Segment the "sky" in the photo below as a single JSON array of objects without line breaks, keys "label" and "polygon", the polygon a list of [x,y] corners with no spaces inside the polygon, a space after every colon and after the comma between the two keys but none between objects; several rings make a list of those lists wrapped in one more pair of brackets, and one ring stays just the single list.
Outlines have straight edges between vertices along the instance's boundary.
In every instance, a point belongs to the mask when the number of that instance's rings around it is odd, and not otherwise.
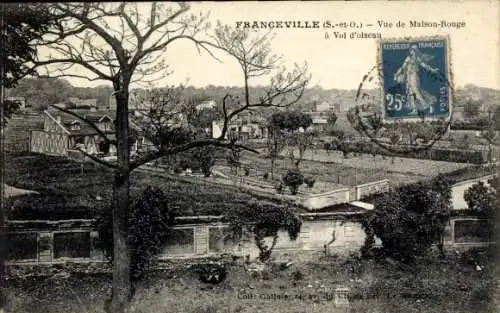
[{"label": "sky", "polygon": [[[321,26],[325,21],[365,24],[362,29],[336,29],[340,32],[346,32],[348,38],[352,32],[379,33],[384,38],[448,35],[450,39],[450,50],[451,68],[455,86],[461,87],[467,84],[474,84],[479,86],[500,89],[500,26],[499,22],[500,0],[471,0],[467,1],[376,1],[276,2],[203,2],[191,3],[191,12],[210,12],[210,20],[214,25],[218,19],[223,23],[235,26],[237,21],[319,21]],[[286,65],[307,62],[312,77],[310,86],[318,85],[326,89],[355,89],[366,72],[376,64],[378,39],[334,39],[333,30],[321,29],[277,29],[272,45],[273,51],[282,56]],[[234,60],[219,54],[220,61],[214,59],[204,51],[200,55],[191,42],[176,41],[166,53],[166,59],[173,73],[156,85],[174,85],[188,81],[191,86],[202,87],[207,85],[242,86],[243,82],[240,68]],[[415,21],[455,23],[461,27],[428,27],[412,28],[408,25],[410,20]],[[106,82],[90,82],[78,79],[67,78],[74,85],[83,87],[100,85]],[[265,85],[269,78],[250,81],[254,85]],[[392,23],[392,27],[378,27],[379,21]],[[396,27],[398,21],[405,22],[406,28]],[[325,34],[328,30],[330,39],[325,39]]]}]

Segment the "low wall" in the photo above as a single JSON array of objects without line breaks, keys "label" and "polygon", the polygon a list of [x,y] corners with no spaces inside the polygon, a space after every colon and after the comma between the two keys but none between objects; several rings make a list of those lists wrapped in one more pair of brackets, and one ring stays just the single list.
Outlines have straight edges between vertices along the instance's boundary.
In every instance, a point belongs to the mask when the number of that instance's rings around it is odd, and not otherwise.
[{"label": "low wall", "polygon": [[[47,265],[71,262],[82,263],[103,263],[107,260],[100,246],[97,231],[88,226],[87,222],[76,228],[73,222],[60,224],[60,229],[48,228],[44,230],[24,228],[8,231],[7,236],[9,243],[9,265]],[[280,231],[272,256],[276,258],[314,258],[319,255],[332,254],[346,254],[357,251],[363,246],[366,235],[359,222],[349,219],[348,215],[334,215],[309,213],[302,216],[303,222],[301,230],[296,240],[291,240],[286,231]],[[213,219],[202,223],[174,226],[162,251],[158,256],[158,260],[193,259],[200,259],[220,256],[226,254],[243,257],[254,260],[260,255],[252,234],[244,233],[241,240],[236,243],[229,240],[229,225]],[[445,248],[456,250],[465,250],[475,247],[493,244],[487,240],[489,234],[484,231],[485,221],[474,217],[458,217],[451,219],[445,230]],[[269,245],[272,241],[272,237],[264,239]]]},{"label": "low wall", "polygon": [[350,202],[350,192],[349,188],[344,188],[329,192],[320,194],[316,194],[300,196],[296,196],[296,201],[308,209],[312,211],[339,204],[347,203]]},{"label": "low wall", "polygon": [[360,200],[365,197],[371,195],[379,193],[387,192],[389,189],[389,180],[385,179],[384,180],[373,182],[368,183],[356,186],[355,185],[356,200]]}]

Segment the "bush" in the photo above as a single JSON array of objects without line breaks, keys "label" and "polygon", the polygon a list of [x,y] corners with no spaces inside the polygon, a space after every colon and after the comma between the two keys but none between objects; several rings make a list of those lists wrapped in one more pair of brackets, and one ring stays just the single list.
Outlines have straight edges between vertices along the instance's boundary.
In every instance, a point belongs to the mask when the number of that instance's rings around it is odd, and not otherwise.
[{"label": "bush", "polygon": [[[130,257],[131,261],[130,272],[132,281],[136,281],[143,277],[149,265],[162,246],[166,241],[170,227],[174,222],[175,214],[173,210],[169,207],[167,199],[160,189],[148,186],[143,192],[132,204],[129,211],[128,221],[129,225],[128,234],[128,239],[131,253]],[[97,218],[97,227],[101,241],[101,246],[107,253],[109,257],[113,258],[112,210],[103,210],[103,214]]]},{"label": "bush", "polygon": [[311,177],[307,177],[309,178],[305,178],[304,181],[307,185],[309,188],[313,188],[315,181],[316,180]]},{"label": "bush", "polygon": [[298,269],[292,273],[292,278],[294,281],[298,281],[303,279],[304,278],[304,274]]},{"label": "bush", "polygon": [[249,176],[250,171],[249,168],[245,167],[244,170],[244,174],[245,176]]},{"label": "bush", "polygon": [[[374,234],[381,239],[385,253],[404,262],[412,262],[415,257],[424,253],[433,243],[439,243],[443,235],[445,227],[451,213],[451,186],[448,182],[440,177],[430,182],[421,182],[399,188],[383,195],[375,200],[375,209],[362,222],[366,234]],[[373,243],[369,239],[363,251],[365,256],[369,253],[370,247]]]},{"label": "bush", "polygon": [[300,171],[299,169],[295,168],[287,171],[287,172],[283,178],[283,183],[287,186],[288,186],[292,194],[292,195],[296,195],[298,190],[299,186],[304,183],[304,179],[303,175]]},{"label": "bush", "polygon": [[207,264],[202,264],[195,268],[200,280],[205,283],[218,284],[225,280],[227,276],[227,270],[225,265],[217,263],[209,263]]}]

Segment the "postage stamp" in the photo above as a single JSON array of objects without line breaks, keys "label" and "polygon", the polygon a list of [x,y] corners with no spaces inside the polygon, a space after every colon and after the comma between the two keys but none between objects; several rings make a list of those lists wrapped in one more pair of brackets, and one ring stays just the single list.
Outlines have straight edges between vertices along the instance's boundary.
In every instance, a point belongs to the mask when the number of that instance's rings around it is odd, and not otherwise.
[{"label": "postage stamp", "polygon": [[451,75],[449,45],[449,38],[445,36],[396,39],[383,39],[379,41],[378,53],[379,74],[381,78],[381,89],[382,95],[381,99],[383,116],[386,121],[412,119],[424,117],[432,119],[449,117],[452,105],[451,88]]}]

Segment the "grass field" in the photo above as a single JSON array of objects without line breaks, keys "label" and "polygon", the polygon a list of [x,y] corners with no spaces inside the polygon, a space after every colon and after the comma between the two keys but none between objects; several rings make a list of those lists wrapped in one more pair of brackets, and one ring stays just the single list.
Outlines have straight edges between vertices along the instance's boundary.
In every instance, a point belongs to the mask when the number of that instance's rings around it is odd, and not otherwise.
[{"label": "grass field", "polygon": [[[300,313],[305,312],[328,313],[344,312],[369,313],[389,313],[412,312],[441,313],[496,312],[493,307],[495,266],[493,260],[485,265],[483,271],[476,271],[473,265],[467,263],[466,259],[422,260],[407,271],[398,269],[388,263],[366,260],[326,257],[312,263],[298,263],[283,271],[276,266],[259,275],[248,272],[240,265],[230,265],[227,279],[219,285],[208,285],[200,282],[192,269],[187,269],[153,273],[138,284],[130,312],[143,313],[237,313]],[[107,276],[94,276],[82,275],[63,279],[11,280],[7,289],[10,296],[11,311],[19,313],[40,312],[66,313],[71,312],[103,312],[104,300],[110,288],[111,278]],[[343,285],[350,289],[350,308],[336,307],[333,298],[333,289]],[[283,299],[285,293],[293,299]]]},{"label": "grass field", "polygon": [[[6,182],[9,186],[37,191],[39,195],[19,196],[17,209],[9,213],[9,219],[50,219],[87,218],[94,217],[99,210],[106,207],[112,199],[113,173],[108,169],[90,163],[83,166],[83,172],[80,164],[62,157],[53,157],[41,155],[19,155],[8,157],[6,161]],[[180,215],[218,215],[239,206],[247,206],[263,199],[242,191],[226,188],[208,183],[188,182],[160,176],[145,172],[137,171],[131,175],[131,195],[133,199],[148,186],[154,186],[163,190],[169,204],[176,209]],[[97,194],[104,200],[99,202],[95,201]]]}]

